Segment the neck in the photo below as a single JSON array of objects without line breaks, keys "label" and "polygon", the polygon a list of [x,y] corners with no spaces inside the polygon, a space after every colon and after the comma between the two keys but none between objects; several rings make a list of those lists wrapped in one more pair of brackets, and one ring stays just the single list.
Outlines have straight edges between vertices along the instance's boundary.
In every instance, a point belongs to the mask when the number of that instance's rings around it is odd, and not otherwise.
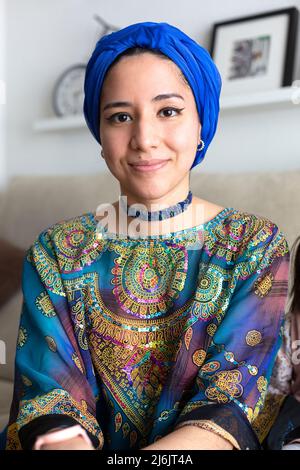
[{"label": "neck", "polygon": [[193,197],[192,202],[185,211],[171,218],[160,221],[146,221],[127,216],[119,205],[119,201],[115,201],[114,205],[116,213],[116,232],[120,234],[123,233],[127,233],[130,235],[136,235],[136,231],[131,233],[132,230],[137,230],[142,235],[161,235],[182,230],[188,228],[201,224],[204,220],[203,211],[203,205],[199,199]]},{"label": "neck", "polygon": [[158,198],[145,198],[142,196],[135,196],[122,191],[121,190],[121,195],[123,199],[127,204],[128,208],[132,205],[138,204],[142,206],[144,211],[152,212],[160,210],[166,209],[186,199],[189,192],[189,187],[182,189],[176,189],[168,194],[162,196]]}]

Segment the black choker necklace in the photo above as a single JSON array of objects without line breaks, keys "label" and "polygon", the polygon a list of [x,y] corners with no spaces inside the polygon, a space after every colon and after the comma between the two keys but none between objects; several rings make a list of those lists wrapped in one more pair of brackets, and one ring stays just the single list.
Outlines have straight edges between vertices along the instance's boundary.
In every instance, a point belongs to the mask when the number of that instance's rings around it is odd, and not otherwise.
[{"label": "black choker necklace", "polygon": [[187,197],[184,201],[179,202],[172,206],[161,210],[150,212],[152,211],[143,211],[139,209],[135,209],[134,206],[137,204],[132,204],[129,208],[122,195],[120,198],[122,208],[127,214],[127,215],[135,218],[139,218],[146,221],[154,221],[167,219],[175,216],[180,213],[184,212],[190,204],[192,200],[192,193],[190,190]]}]

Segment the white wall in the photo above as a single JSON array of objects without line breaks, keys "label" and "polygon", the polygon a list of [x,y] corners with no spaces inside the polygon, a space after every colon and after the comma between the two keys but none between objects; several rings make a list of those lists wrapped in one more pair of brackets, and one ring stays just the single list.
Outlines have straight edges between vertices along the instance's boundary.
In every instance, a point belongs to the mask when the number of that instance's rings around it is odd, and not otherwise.
[{"label": "white wall", "polygon": [[5,0],[0,0],[0,190],[5,188],[6,180],[6,150],[5,146],[6,142],[6,113],[5,94],[5,90],[6,72],[5,68],[6,50],[6,33],[5,24],[6,26],[5,17]]},{"label": "white wall", "polygon": [[[98,13],[109,22],[119,27],[140,21],[166,21],[179,27],[207,48],[213,23],[223,20],[296,5],[300,10],[300,0],[287,1],[283,0],[209,0],[154,0],[148,1],[124,0],[8,0],[7,5],[7,81],[8,85],[7,148],[7,175],[24,174],[58,173],[62,174],[95,172],[102,168],[103,162],[99,156],[100,148],[87,130],[50,133],[35,133],[31,126],[36,119],[52,116],[51,97],[53,85],[58,75],[71,64],[78,62],[86,62],[94,46],[99,33],[99,28],[93,18],[93,13]],[[198,167],[198,171],[247,171],[275,169],[291,169],[300,167],[298,130],[300,114],[300,106],[288,109],[250,110],[221,113],[218,132],[203,164]]]}]

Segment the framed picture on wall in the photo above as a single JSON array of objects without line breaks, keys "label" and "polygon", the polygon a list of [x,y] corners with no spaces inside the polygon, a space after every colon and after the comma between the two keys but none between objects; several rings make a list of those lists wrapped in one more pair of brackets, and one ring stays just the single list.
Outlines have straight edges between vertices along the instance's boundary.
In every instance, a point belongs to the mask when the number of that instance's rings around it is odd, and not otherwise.
[{"label": "framed picture on wall", "polygon": [[222,91],[223,95],[243,94],[251,92],[272,90],[291,85],[293,80],[299,14],[298,9],[293,7],[235,19],[214,24],[210,51],[213,59],[221,73],[223,85]]}]

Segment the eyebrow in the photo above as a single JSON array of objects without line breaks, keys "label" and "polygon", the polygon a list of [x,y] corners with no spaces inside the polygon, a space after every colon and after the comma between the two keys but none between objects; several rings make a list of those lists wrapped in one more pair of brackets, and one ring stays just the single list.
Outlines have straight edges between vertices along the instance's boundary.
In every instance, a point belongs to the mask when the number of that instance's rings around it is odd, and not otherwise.
[{"label": "eyebrow", "polygon": [[[132,103],[125,101],[115,101],[117,102],[112,102],[105,105],[103,109],[104,112],[106,109],[120,107],[128,107],[132,106]],[[163,100],[170,98],[174,98],[173,97],[182,99],[184,102],[184,98],[180,95],[175,93],[168,93],[166,94],[162,94],[158,95],[151,100],[153,102],[155,102]]]}]

